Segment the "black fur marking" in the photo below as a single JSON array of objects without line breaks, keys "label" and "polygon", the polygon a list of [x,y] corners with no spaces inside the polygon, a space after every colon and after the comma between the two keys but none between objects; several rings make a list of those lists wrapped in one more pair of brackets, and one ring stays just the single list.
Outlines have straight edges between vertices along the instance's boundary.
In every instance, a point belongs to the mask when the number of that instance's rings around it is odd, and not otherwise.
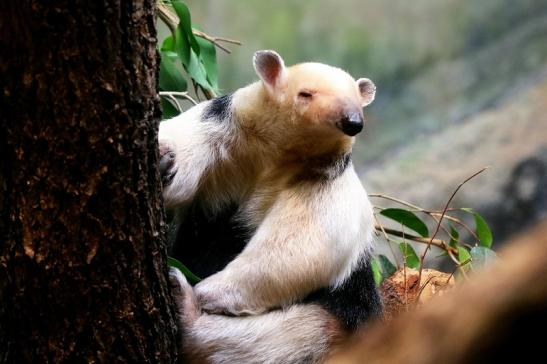
[{"label": "black fur marking", "polygon": [[348,153],[344,155],[340,159],[336,161],[332,167],[331,166],[330,173],[331,179],[334,179],[338,177],[347,169],[351,162],[351,153]]},{"label": "black fur marking", "polygon": [[212,119],[218,122],[222,122],[230,118],[231,110],[232,99],[233,97],[231,93],[227,95],[221,96],[211,100],[208,106],[204,110],[202,115],[203,119]]},{"label": "black fur marking", "polygon": [[[249,230],[236,220],[239,207],[235,204],[214,215],[206,213],[201,206],[195,205],[190,208],[183,222],[178,226],[174,235],[175,239],[171,254],[186,265],[194,274],[203,279],[221,270],[243,250],[254,232]],[[380,316],[383,310],[381,300],[374,282],[370,261],[370,257],[366,256],[343,284],[334,290],[327,287],[313,292],[303,302],[319,304],[336,317],[347,330],[353,331],[372,318]]]},{"label": "black fur marking", "polygon": [[201,206],[193,205],[177,230],[172,255],[188,267],[194,274],[203,279],[221,270],[241,252],[247,243],[252,233],[234,219],[238,211],[238,205],[233,205],[214,215],[205,212]]},{"label": "black fur marking", "polygon": [[305,302],[318,303],[339,319],[344,326],[349,330],[355,330],[365,322],[372,318],[381,316],[383,309],[380,297],[375,284],[370,263],[370,256],[362,259],[357,269],[353,271],[348,279],[340,286],[333,290],[327,288],[316,291],[306,298]]},{"label": "black fur marking", "polygon": [[[254,232],[249,230],[236,220],[239,207],[235,204],[214,215],[206,213],[201,206],[195,205],[190,208],[183,222],[178,226],[174,235],[175,239],[171,255],[185,264],[194,274],[203,279],[221,270],[243,250]],[[303,302],[318,304],[336,317],[347,330],[353,331],[372,318],[380,316],[383,310],[381,300],[374,282],[370,261],[370,257],[366,256],[342,285],[333,290],[327,287],[316,291],[308,296]]]},{"label": "black fur marking", "polygon": [[296,176],[296,181],[329,181],[337,178],[351,165],[351,153],[346,153],[348,154],[333,156],[323,156],[309,160],[307,163],[306,170],[301,174]]}]

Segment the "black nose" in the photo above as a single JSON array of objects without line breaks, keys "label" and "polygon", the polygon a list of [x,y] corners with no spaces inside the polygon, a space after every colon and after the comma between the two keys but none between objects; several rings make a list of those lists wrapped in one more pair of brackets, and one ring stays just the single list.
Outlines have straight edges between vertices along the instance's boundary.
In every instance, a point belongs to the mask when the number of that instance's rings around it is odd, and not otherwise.
[{"label": "black nose", "polygon": [[345,114],[337,124],[338,128],[344,132],[347,136],[353,136],[359,133],[363,129],[364,123],[363,115],[359,112],[350,112]]}]

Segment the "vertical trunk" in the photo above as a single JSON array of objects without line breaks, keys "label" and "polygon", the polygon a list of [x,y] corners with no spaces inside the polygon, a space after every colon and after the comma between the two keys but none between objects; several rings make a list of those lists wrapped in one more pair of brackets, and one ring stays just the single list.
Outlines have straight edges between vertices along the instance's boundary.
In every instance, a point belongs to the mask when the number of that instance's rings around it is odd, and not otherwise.
[{"label": "vertical trunk", "polygon": [[171,296],[168,290],[159,176],[157,170],[157,130],[160,114],[156,88],[157,72],[154,1],[89,0],[30,1],[3,0],[0,4],[0,74],[2,92],[0,102],[0,363],[51,362],[176,362],[177,334]]}]

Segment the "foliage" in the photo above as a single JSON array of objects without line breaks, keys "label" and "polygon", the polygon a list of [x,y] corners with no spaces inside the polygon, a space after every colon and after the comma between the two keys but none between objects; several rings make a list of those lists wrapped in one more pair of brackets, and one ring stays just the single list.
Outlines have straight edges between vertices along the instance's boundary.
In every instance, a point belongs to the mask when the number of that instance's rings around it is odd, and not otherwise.
[{"label": "foliage", "polygon": [[428,229],[426,224],[417,217],[413,212],[406,210],[398,208],[387,208],[380,211],[380,214],[385,216],[398,222],[402,225],[411,229],[418,233],[423,237],[428,237],[429,235]]},{"label": "foliage", "polygon": [[202,280],[194,274],[182,263],[178,260],[172,257],[168,257],[168,266],[176,268],[181,271],[190,282],[194,284],[199,282]]},{"label": "foliage", "polygon": [[[477,212],[469,208],[450,209],[449,204],[459,189],[468,181],[485,170],[483,169],[468,178],[458,186],[450,198],[443,211],[434,211],[425,209],[393,197],[377,194],[371,196],[393,202],[406,208],[383,208],[375,205],[375,213],[377,220],[376,230],[384,239],[389,246],[397,244],[400,254],[396,254],[392,249],[392,257],[394,264],[383,254],[376,259],[383,264],[372,265],[374,275],[378,284],[384,279],[389,277],[396,271],[395,266],[401,268],[405,267],[422,270],[429,247],[434,246],[442,251],[442,256],[449,256],[465,278],[468,272],[480,270],[484,266],[497,260],[497,255],[491,248],[493,240],[492,232],[483,217]],[[420,256],[410,242],[428,245]],[[430,236],[424,217],[436,226],[435,233]],[[476,226],[471,227],[466,223],[464,218],[466,214],[472,214]],[[466,235],[473,239],[471,243],[463,241],[461,237]],[[387,227],[391,221],[396,223],[401,229]],[[408,233],[408,229],[417,232],[420,236]],[[403,262],[397,261],[400,256]]]},{"label": "foliage", "polygon": [[[227,39],[212,37],[196,29],[195,23],[193,24],[188,6],[182,0],[159,0],[158,5],[158,17],[169,29],[171,34],[164,39],[159,50],[161,58],[159,84],[164,119],[178,115],[183,109],[179,101],[181,99],[196,103],[190,94],[191,90],[198,100],[200,91],[207,98],[215,97],[218,92],[218,73],[216,47],[229,51],[217,42],[222,41],[236,44],[240,42]],[[192,90],[189,89],[188,84],[192,84]],[[186,74],[186,79],[182,74]]]}]

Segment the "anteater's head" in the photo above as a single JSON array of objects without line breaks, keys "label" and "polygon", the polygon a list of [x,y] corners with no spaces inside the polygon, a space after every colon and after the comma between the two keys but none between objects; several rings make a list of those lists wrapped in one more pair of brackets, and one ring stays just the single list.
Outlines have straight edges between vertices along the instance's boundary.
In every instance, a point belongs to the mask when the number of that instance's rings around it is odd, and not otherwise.
[{"label": "anteater's head", "polygon": [[373,101],[375,96],[375,84],[367,78],[353,79],[349,74],[338,68],[319,63],[304,63],[286,67],[283,60],[279,54],[271,50],[257,51],[253,59],[255,69],[262,82],[265,91],[264,95],[275,105],[278,112],[285,113],[286,124],[282,126],[306,131],[305,135],[327,137],[334,139],[351,137],[359,133],[364,128],[364,119],[362,109]]}]

